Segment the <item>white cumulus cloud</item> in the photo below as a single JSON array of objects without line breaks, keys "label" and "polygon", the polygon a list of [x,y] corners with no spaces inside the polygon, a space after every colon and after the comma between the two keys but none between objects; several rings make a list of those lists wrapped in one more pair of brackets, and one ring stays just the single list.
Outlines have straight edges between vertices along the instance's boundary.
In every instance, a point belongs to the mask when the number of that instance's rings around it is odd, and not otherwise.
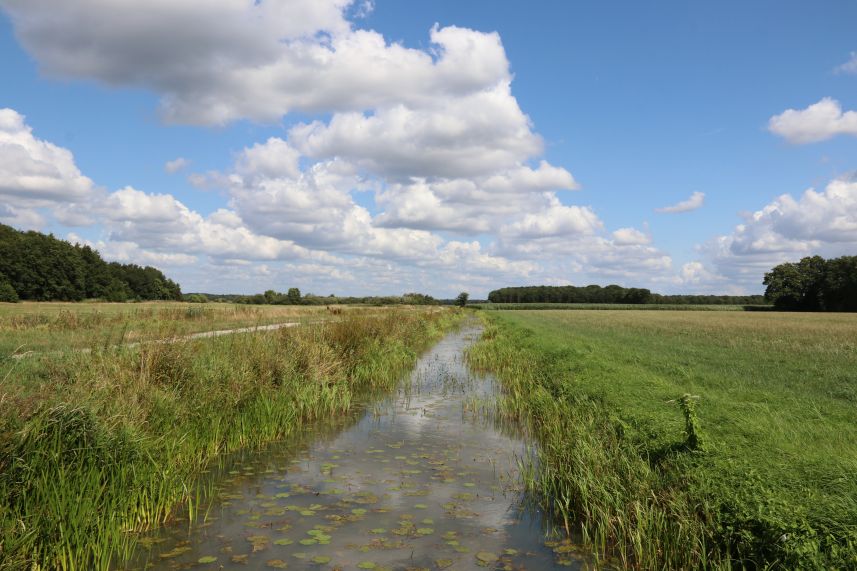
[{"label": "white cumulus cloud", "polygon": [[0,109],[0,198],[9,203],[14,201],[19,208],[46,206],[60,202],[75,202],[89,199],[96,190],[92,180],[81,174],[70,151],[46,141],[36,138],[25,121],[25,117],[13,109]]},{"label": "white cumulus cloud", "polygon": [[857,111],[843,111],[839,102],[829,97],[826,97],[802,110],[789,109],[780,114],[770,118],[768,127],[771,132],[780,136],[792,143],[799,144],[811,143],[826,140],[838,135],[852,135],[857,136]]},{"label": "white cumulus cloud", "polygon": [[696,191],[687,199],[679,202],[673,205],[655,209],[656,212],[667,213],[682,213],[695,210],[701,207],[704,203],[705,193]]},{"label": "white cumulus cloud", "polygon": [[413,105],[483,89],[509,79],[508,63],[498,35],[452,26],[430,30],[431,51],[411,49],[389,42],[378,32],[355,29],[344,13],[352,3],[347,0],[268,0],[260,3],[243,0],[198,0],[137,2],[133,0],[79,0],[59,3],[52,0],[2,0],[1,4],[10,16],[18,38],[47,74],[70,78],[93,79],[112,85],[150,88],[160,94],[163,115],[170,121],[200,124],[221,124],[241,118],[272,121],[291,111],[361,110],[394,104]]},{"label": "white cumulus cloud", "polygon": [[854,254],[857,250],[857,180],[846,178],[831,180],[822,192],[810,188],[797,198],[785,193],[749,216],[729,234],[716,237],[704,247],[720,273],[740,283],[745,283],[758,289],[763,274],[775,265],[785,261],[796,261],[802,257],[817,254],[828,257]]}]

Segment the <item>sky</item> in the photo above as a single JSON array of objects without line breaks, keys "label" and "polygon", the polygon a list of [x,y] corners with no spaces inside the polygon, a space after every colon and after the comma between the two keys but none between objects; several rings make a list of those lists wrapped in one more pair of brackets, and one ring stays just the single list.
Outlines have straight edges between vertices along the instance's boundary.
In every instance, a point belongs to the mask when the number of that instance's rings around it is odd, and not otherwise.
[{"label": "sky", "polygon": [[296,288],[321,295],[385,295],[416,291],[449,298],[464,290],[479,299],[495,288],[515,285],[616,284],[667,293],[761,294],[763,274],[776,264],[810,255],[857,256],[857,2],[843,0],[814,4],[793,1],[659,2],[300,0],[0,0],[0,222],[94,246],[109,260],[157,266],[189,292],[245,293]]}]

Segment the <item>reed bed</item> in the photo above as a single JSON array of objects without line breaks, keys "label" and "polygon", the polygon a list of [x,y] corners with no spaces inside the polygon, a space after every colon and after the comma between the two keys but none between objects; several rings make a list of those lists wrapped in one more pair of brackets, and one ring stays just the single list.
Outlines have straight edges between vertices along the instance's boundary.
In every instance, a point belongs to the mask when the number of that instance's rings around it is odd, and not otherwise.
[{"label": "reed bed", "polygon": [[165,523],[182,510],[194,515],[194,506],[203,491],[201,473],[226,452],[259,447],[290,436],[316,419],[345,414],[365,392],[390,390],[415,359],[418,352],[459,318],[457,313],[390,310],[378,313],[347,312],[340,320],[269,332],[123,347],[108,347],[89,353],[46,354],[29,360],[0,360],[0,569],[106,569],[128,558],[137,533]]},{"label": "reed bed", "polygon": [[472,366],[495,372],[503,384],[502,412],[529,424],[540,445],[538,460],[525,471],[528,486],[563,526],[603,560],[638,569],[857,569],[857,399],[857,319],[852,315],[755,313],[583,312],[517,312],[481,314],[487,323],[485,334],[467,355]]}]

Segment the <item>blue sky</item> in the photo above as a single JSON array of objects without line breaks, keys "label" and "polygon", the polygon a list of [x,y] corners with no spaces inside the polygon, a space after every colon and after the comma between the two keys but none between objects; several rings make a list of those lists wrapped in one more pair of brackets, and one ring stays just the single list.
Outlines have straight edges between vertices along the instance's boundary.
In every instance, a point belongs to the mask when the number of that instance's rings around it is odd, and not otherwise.
[{"label": "blue sky", "polygon": [[[712,3],[422,2],[269,1],[227,0],[214,11],[202,0],[140,6],[135,1],[71,0],[59,9],[47,0],[0,0],[0,108],[6,108],[5,160],[0,156],[0,221],[91,243],[112,259],[157,265],[189,291],[246,292],[295,287],[320,293],[398,293],[415,290],[448,297],[465,288],[478,298],[497,286],[539,283],[618,283],[667,293],[759,293],[764,269],[808,254],[857,255],[857,35],[857,3],[840,1],[817,6],[796,2]],[[656,211],[685,201],[704,193],[678,212]],[[179,157],[187,165],[170,174],[164,164]]]}]

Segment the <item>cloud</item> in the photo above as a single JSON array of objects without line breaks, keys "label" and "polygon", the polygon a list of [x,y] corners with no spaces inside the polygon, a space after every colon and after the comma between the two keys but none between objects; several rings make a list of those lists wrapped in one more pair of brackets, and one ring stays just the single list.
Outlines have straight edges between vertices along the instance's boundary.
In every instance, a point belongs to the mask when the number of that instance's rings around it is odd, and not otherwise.
[{"label": "cloud", "polygon": [[8,204],[14,202],[17,208],[43,207],[62,202],[87,201],[96,191],[93,181],[82,175],[75,163],[72,153],[68,150],[33,136],[32,129],[25,123],[25,117],[11,108],[0,109],[0,199]]},{"label": "cloud", "polygon": [[388,177],[468,177],[489,174],[523,162],[543,151],[541,138],[532,132],[529,119],[520,109],[507,83],[491,89],[453,98],[438,99],[436,103],[417,108],[400,105],[380,109],[371,114],[347,113],[335,115],[328,124],[317,121],[291,128],[288,141],[307,156],[313,158],[344,157],[372,173]]},{"label": "cloud", "polygon": [[850,52],[850,60],[838,66],[833,71],[838,74],[857,74],[857,52]]},{"label": "cloud", "polygon": [[710,285],[714,283],[720,283],[724,282],[726,278],[710,271],[701,261],[693,261],[683,264],[679,276],[679,280],[682,285]]},{"label": "cloud", "polygon": [[430,30],[430,50],[409,49],[395,43],[389,44],[378,32],[354,29],[345,14],[352,2],[345,0],[270,0],[263,2],[224,0],[213,4],[206,0],[162,1],[141,3],[130,0],[85,0],[57,3],[51,0],[2,0],[22,44],[48,75],[68,78],[93,79],[111,85],[148,88],[160,94],[162,115],[169,121],[197,124],[222,124],[242,118],[272,122],[289,112],[355,111],[400,104],[417,105],[484,89],[510,79],[506,56],[498,35],[451,26]]},{"label": "cloud", "polygon": [[557,201],[547,209],[534,213],[527,214],[521,219],[502,228],[500,233],[508,238],[519,239],[534,239],[560,237],[571,237],[583,235],[592,235],[602,228],[603,224],[591,208],[576,206],[564,206]]},{"label": "cloud", "polygon": [[74,233],[69,233],[66,238],[69,242],[88,245],[96,250],[106,259],[126,263],[134,263],[140,265],[152,265],[158,267],[168,267],[172,268],[190,265],[198,262],[197,257],[181,253],[168,253],[147,251],[134,242],[109,241],[99,240],[94,242],[82,238]]},{"label": "cloud", "polygon": [[[61,199],[51,206],[49,215],[64,224],[96,224],[109,255],[191,264],[181,270],[199,290],[212,283],[219,291],[239,278],[212,279],[206,272],[221,277],[225,265],[241,267],[248,280],[241,289],[258,289],[259,281],[282,279],[290,272],[326,289],[342,278],[365,292],[433,288],[433,292],[472,287],[481,292],[505,283],[613,278],[635,283],[672,273],[672,259],[652,245],[652,236],[632,227],[609,231],[592,207],[562,203],[557,192],[580,188],[570,171],[541,159],[546,145],[512,93],[508,59],[499,35],[453,26],[431,28],[426,48],[414,49],[389,41],[375,31],[357,29],[353,20],[372,6],[341,0],[234,0],[137,3],[130,0],[85,0],[57,3],[47,0],[0,0],[11,18],[17,37],[46,74],[151,90],[159,96],[161,115],[170,122],[220,126],[241,119],[276,123],[291,112],[306,114],[281,137],[273,137],[242,149],[228,168],[189,175],[196,187],[223,189],[226,203],[212,214],[201,215],[173,196],[127,187],[112,191],[93,189],[99,200],[78,202]],[[169,173],[188,167],[181,157],[164,165]]]},{"label": "cloud", "polygon": [[645,245],[651,243],[651,236],[640,231],[634,228],[620,228],[612,233],[614,243],[618,245]]},{"label": "cloud", "polygon": [[789,109],[778,115],[771,117],[768,127],[771,132],[784,138],[792,143],[801,144],[817,142],[832,138],[837,135],[844,134],[857,136],[857,112],[853,111],[843,112],[839,102],[826,96],[818,102],[802,110]]},{"label": "cloud", "polygon": [[389,183],[376,193],[375,202],[383,210],[375,219],[380,226],[446,230],[473,235],[495,231],[512,218],[520,217],[522,213],[540,211],[555,203],[555,190],[574,190],[579,188],[572,175],[566,170],[541,161],[536,169],[523,165],[488,175],[469,178],[439,178],[433,179],[417,178],[407,183]]},{"label": "cloud", "polygon": [[720,273],[740,283],[760,287],[763,274],[775,265],[785,261],[795,261],[805,256],[818,254],[828,257],[851,255],[857,250],[857,179],[840,178],[831,181],[821,193],[810,187],[798,198],[785,193],[749,216],[729,234],[716,237],[704,246],[703,251],[708,254]]},{"label": "cloud", "polygon": [[665,213],[682,213],[692,211],[698,209],[703,205],[705,197],[705,193],[696,191],[687,199],[670,206],[655,209],[656,212]]},{"label": "cloud", "polygon": [[316,253],[291,241],[260,235],[247,228],[233,212],[222,209],[215,212],[207,218],[188,208],[170,194],[151,194],[130,187],[126,187],[108,195],[103,203],[95,208],[100,222],[107,231],[111,241],[133,243],[148,251],[162,254],[171,253],[251,260],[320,259],[335,262],[335,257],[322,253]]},{"label": "cloud", "polygon": [[45,218],[36,209],[17,208],[11,205],[5,204],[0,204],[0,223],[26,230],[39,230],[45,226],[46,222]]},{"label": "cloud", "polygon": [[165,171],[171,174],[175,173],[184,169],[190,165],[190,161],[182,157],[177,158],[166,162],[164,166]]}]

